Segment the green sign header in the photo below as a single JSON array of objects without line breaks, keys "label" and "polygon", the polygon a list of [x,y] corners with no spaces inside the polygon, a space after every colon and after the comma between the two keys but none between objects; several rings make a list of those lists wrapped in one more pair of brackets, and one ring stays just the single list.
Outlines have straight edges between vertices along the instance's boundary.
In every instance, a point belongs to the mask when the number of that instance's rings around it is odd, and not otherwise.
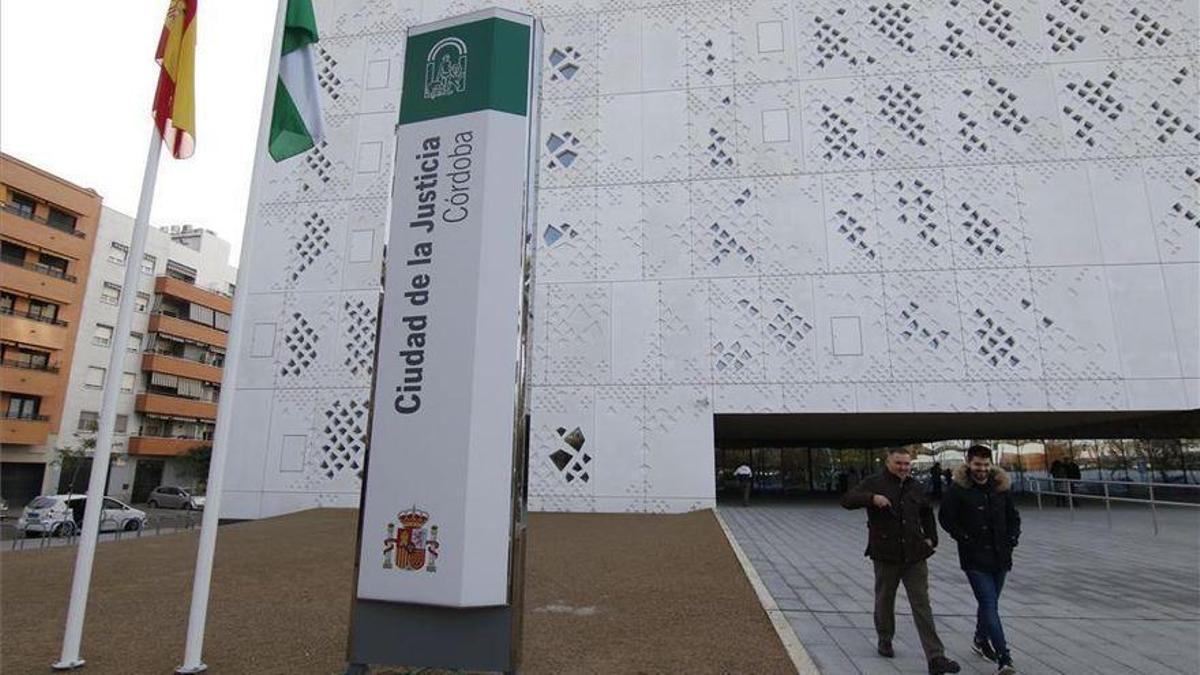
[{"label": "green sign header", "polygon": [[410,36],[407,40],[399,123],[405,124],[489,109],[526,116],[529,81],[530,28],[526,25],[498,18],[489,18]]}]

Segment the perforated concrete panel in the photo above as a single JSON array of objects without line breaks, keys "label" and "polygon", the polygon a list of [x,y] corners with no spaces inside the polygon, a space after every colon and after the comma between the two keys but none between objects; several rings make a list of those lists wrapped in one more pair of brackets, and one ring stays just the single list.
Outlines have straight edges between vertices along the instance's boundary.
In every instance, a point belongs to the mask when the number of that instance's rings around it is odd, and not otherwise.
[{"label": "perforated concrete panel", "polygon": [[713,413],[1171,410],[1200,407],[1200,144],[1197,5],[1192,1],[942,0],[900,2],[652,1],[440,2],[345,0],[317,4],[322,35],[318,58],[329,135],[324,144],[298,159],[268,167],[248,244],[252,249],[247,347],[235,397],[228,517],[258,517],[311,506],[357,504],[399,80],[405,26],[495,4],[541,15],[545,22],[530,471],[532,509],[675,512],[713,504]]}]

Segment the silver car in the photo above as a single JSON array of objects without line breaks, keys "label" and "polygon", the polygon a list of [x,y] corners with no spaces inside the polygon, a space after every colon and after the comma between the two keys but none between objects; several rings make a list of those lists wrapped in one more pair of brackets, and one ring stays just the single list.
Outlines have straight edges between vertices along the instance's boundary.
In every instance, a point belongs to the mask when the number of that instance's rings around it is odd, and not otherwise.
[{"label": "silver car", "polygon": [[176,508],[188,510],[198,510],[204,507],[205,497],[201,495],[194,495],[187,489],[175,486],[159,486],[150,493],[147,499],[147,505],[152,508]]}]

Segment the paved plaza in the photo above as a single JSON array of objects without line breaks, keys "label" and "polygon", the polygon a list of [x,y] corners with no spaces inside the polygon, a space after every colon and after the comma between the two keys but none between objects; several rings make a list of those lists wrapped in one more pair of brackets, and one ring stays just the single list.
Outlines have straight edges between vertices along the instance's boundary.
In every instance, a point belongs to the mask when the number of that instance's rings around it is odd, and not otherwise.
[{"label": "paved plaza", "polygon": [[[1111,529],[1103,507],[1095,503],[1072,514],[1065,509],[1038,511],[1035,504],[1022,504],[1023,537],[1001,600],[1001,610],[1016,665],[1020,673],[1200,673],[1200,510],[1158,510],[1160,532],[1156,537],[1147,507],[1113,508]],[[872,613],[872,575],[870,561],[863,556],[866,540],[865,512],[844,510],[833,500],[815,503],[766,503],[745,507],[729,504],[719,508],[722,516],[823,675],[851,673],[924,673],[926,668],[905,596],[897,599],[896,659],[885,659],[876,655]],[[976,604],[957,561],[954,544],[944,533],[938,553],[930,560],[931,594],[940,634],[951,657],[963,663],[963,673],[993,673],[995,667],[970,652]]]}]

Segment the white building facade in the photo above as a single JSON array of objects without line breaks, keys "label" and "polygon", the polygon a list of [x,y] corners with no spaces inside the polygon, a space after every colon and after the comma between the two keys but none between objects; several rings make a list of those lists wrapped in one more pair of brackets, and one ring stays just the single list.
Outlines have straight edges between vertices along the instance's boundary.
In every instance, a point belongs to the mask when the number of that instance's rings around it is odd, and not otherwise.
[{"label": "white building facade", "polygon": [[[190,486],[196,484],[198,477],[186,474],[186,468],[171,457],[129,455],[131,439],[148,427],[142,413],[134,409],[138,395],[147,393],[150,373],[143,371],[144,355],[156,352],[150,343],[152,315],[163,310],[156,303],[156,279],[169,275],[192,276],[195,288],[227,297],[233,292],[237,269],[229,264],[231,245],[211,231],[186,225],[148,229],[144,259],[138,263],[127,258],[134,225],[133,218],[103,206],[76,343],[76,355],[73,362],[58,437],[58,447],[82,448],[85,439],[94,438],[106,379],[109,355],[116,338],[114,334],[126,265],[135,264],[142,266],[134,317],[123,370],[113,446],[113,456],[107,495],[127,500],[132,498],[136,471],[141,460],[163,465],[160,479],[164,484]],[[194,436],[196,441],[212,434],[193,433],[196,421],[178,425],[173,436]],[[51,492],[62,483],[59,464],[47,478]],[[86,491],[86,475],[76,480],[75,492]],[[156,431],[153,436],[168,435],[163,431]]]},{"label": "white building facade", "polygon": [[1042,0],[944,0],[897,3],[754,0],[690,2],[417,2],[358,0],[316,4],[322,38],[317,53],[328,139],[303,157],[264,168],[248,234],[246,348],[237,380],[224,517],[256,518],[322,505],[356,506],[366,429],[374,331],[405,27],[495,3],[536,14],[545,21],[530,463],[530,508],[545,510],[673,512],[714,504],[713,415],[727,413],[1128,412],[1200,408],[1200,142],[1197,3],[1186,0],[1145,3]]}]

